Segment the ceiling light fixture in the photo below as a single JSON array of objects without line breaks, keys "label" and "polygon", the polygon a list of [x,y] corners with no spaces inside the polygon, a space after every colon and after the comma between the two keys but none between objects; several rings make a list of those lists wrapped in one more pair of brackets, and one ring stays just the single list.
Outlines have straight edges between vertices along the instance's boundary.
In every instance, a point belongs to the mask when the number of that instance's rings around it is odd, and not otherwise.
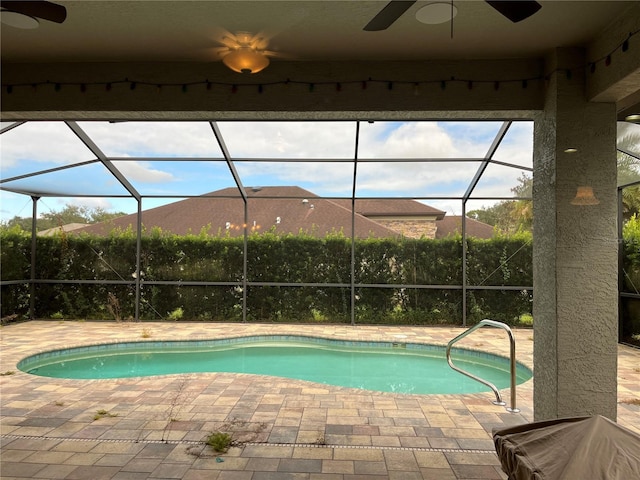
[{"label": "ceiling light fixture", "polygon": [[457,15],[457,8],[451,3],[435,2],[426,5],[416,12],[416,19],[421,23],[434,25],[449,22]]},{"label": "ceiling light fixture", "polygon": [[260,72],[269,65],[270,61],[263,53],[250,46],[241,46],[224,56],[222,60],[225,65],[232,70],[239,73],[247,73],[252,74]]},{"label": "ceiling light fixture", "polygon": [[640,114],[630,114],[625,117],[625,121],[633,123],[640,123]]},{"label": "ceiling light fixture", "polygon": [[0,21],[2,24],[22,29],[34,29],[38,28],[39,24],[38,20],[31,16],[16,12],[8,10],[0,10]]},{"label": "ceiling light fixture", "polygon": [[246,32],[239,32],[232,36],[227,36],[223,37],[222,42],[225,46],[219,54],[223,55],[222,61],[227,67],[236,72],[252,74],[260,72],[270,64],[270,59],[266,56],[274,53],[265,51],[266,46],[266,42],[263,37]]}]

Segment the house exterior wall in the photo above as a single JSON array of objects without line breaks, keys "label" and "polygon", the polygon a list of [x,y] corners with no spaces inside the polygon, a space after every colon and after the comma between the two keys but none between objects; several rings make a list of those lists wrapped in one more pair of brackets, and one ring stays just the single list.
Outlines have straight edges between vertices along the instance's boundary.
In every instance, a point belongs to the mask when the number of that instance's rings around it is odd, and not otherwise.
[{"label": "house exterior wall", "polygon": [[418,239],[423,238],[434,239],[437,229],[435,221],[429,220],[392,220],[376,219],[376,221],[382,225],[399,233],[406,237]]}]

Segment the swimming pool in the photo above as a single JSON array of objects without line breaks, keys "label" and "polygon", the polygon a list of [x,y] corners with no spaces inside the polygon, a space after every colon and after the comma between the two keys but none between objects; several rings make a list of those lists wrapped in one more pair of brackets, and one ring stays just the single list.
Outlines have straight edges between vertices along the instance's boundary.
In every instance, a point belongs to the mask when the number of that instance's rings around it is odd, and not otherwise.
[{"label": "swimming pool", "polygon": [[[311,337],[274,335],[191,341],[153,341],[113,343],[55,350],[26,357],[18,363],[18,368],[27,373],[47,377],[81,379],[99,379],[210,372],[227,372],[266,375],[304,380],[325,384],[388,392],[425,394],[468,393],[488,391],[487,387],[452,370],[447,364],[444,346],[394,342],[368,342],[335,340]],[[509,387],[509,362],[506,358],[474,350],[454,349],[452,355],[457,365],[487,380],[500,389]],[[518,363],[517,382],[522,383],[530,379],[533,373],[525,366]]]}]

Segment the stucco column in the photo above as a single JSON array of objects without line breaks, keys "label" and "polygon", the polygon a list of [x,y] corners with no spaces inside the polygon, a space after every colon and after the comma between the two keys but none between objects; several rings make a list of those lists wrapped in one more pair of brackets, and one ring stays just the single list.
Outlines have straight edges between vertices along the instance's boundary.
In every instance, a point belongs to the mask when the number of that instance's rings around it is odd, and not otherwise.
[{"label": "stucco column", "polygon": [[[616,420],[617,380],[617,293],[616,166],[616,113],[614,103],[589,103],[585,97],[585,77],[591,74],[585,68],[584,52],[579,49],[558,49],[547,61],[547,72],[551,72],[546,94],[544,111],[536,119],[534,137],[534,250],[534,416],[536,420],[598,414]],[[572,205],[578,186],[590,186],[599,201],[597,205]],[[576,153],[565,153],[566,148],[577,148]]]}]

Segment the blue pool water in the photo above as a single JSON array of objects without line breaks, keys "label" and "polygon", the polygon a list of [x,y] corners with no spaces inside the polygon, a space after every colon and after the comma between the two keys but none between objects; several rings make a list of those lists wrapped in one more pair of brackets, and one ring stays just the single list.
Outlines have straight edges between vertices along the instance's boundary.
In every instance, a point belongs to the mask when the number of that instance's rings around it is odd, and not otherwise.
[{"label": "blue pool water", "polygon": [[[130,342],[64,349],[41,353],[24,359],[18,365],[18,369],[31,374],[48,377],[82,379],[102,379],[205,372],[226,372],[256,374],[305,380],[326,384],[389,392],[426,394],[465,393],[488,391],[487,387],[452,370],[446,362],[444,347],[408,343],[340,341],[298,336],[263,336],[203,341]],[[491,382],[499,389],[509,387],[509,362],[506,358],[472,350],[453,349],[452,357],[456,365]],[[521,383],[531,378],[532,372],[526,366],[518,365],[517,382]]]}]

